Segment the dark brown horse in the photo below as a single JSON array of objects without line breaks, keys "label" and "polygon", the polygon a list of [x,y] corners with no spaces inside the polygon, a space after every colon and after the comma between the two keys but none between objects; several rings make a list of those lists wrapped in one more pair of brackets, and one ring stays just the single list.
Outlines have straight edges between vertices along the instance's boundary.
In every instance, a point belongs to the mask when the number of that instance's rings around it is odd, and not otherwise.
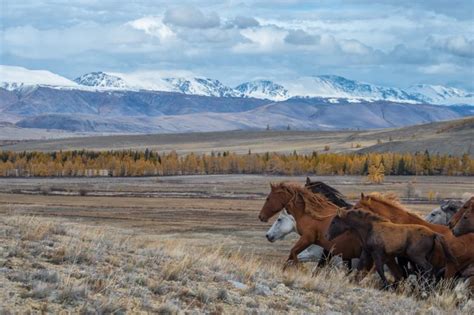
[{"label": "dark brown horse", "polygon": [[396,257],[406,257],[419,266],[425,274],[432,272],[432,267],[428,259],[432,255],[436,242],[441,246],[446,256],[451,261],[455,261],[443,237],[439,234],[434,232],[428,228],[421,225],[407,224],[394,224],[387,219],[368,211],[362,210],[346,210],[340,209],[332,221],[326,235],[327,240],[331,240],[348,231],[352,231],[359,239],[362,245],[362,253],[359,266],[363,266],[366,261],[371,257],[375,263],[376,269],[380,276],[383,282],[385,288],[389,286],[388,282],[385,276],[383,267],[385,263],[391,261]]},{"label": "dark brown horse", "polygon": [[284,208],[295,218],[298,233],[300,234],[300,238],[292,248],[289,257],[285,266],[298,263],[297,255],[311,244],[315,244],[320,246],[336,255],[341,255],[344,260],[348,260],[354,258],[359,258],[361,251],[360,243],[358,239],[350,233],[345,233],[332,241],[326,240],[324,236],[330,222],[336,213],[338,207],[319,194],[315,194],[300,185],[292,183],[282,183],[278,184],[271,184],[271,190],[259,214],[259,218],[262,222],[266,222],[272,217]]},{"label": "dark brown horse", "polygon": [[453,221],[453,227],[451,228],[455,236],[459,236],[468,233],[474,233],[474,196],[464,204],[458,212],[462,212],[462,216],[460,218],[456,218],[455,223]]},{"label": "dark brown horse", "polygon": [[456,259],[457,264],[447,261],[445,256],[441,247],[437,245],[434,252],[431,262],[434,267],[440,270],[446,267],[444,275],[447,279],[461,273],[465,268],[474,263],[474,246],[470,245],[474,243],[474,234],[470,233],[456,237],[452,233],[448,226],[433,224],[427,222],[417,215],[410,212],[399,203],[393,199],[387,198],[379,194],[371,194],[366,196],[361,193],[361,199],[355,204],[354,208],[361,208],[375,213],[390,220],[391,222],[401,224],[418,224],[426,227],[439,234],[443,235],[451,251]]}]

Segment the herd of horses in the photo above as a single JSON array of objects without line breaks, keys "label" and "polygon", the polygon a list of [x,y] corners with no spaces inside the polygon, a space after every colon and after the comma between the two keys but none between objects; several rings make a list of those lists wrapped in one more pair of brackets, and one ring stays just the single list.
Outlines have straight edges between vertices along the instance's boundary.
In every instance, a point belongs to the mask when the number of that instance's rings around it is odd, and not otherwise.
[{"label": "herd of horses", "polygon": [[[280,214],[266,235],[268,240],[272,242],[284,238],[288,233],[296,232],[301,236],[290,250],[290,254],[283,268],[285,269],[318,256],[318,267],[325,265],[335,256],[339,256],[352,272],[352,260],[358,258],[356,269],[358,281],[374,268],[379,275],[385,288],[398,284],[400,280],[412,274],[435,281],[442,279],[464,278],[474,290],[474,220],[474,195],[463,202],[448,200],[423,219],[403,206],[394,195],[388,194],[373,193],[366,195],[362,193],[360,199],[354,204],[349,203],[338,190],[320,181],[312,182],[308,177],[305,185],[286,182],[271,185],[271,190],[259,214],[259,220],[266,222],[275,215]],[[395,279],[391,285],[385,275],[386,266]]]}]

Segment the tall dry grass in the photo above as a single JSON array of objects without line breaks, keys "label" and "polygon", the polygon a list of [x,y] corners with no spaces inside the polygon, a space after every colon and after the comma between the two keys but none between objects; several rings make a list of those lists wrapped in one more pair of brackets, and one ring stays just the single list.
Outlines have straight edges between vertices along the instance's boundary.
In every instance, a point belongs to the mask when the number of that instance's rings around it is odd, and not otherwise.
[{"label": "tall dry grass", "polygon": [[170,314],[186,312],[231,313],[304,313],[333,312],[370,314],[375,313],[474,313],[474,304],[464,283],[443,282],[436,286],[421,286],[411,279],[392,292],[381,291],[379,279],[373,274],[357,285],[352,276],[347,276],[345,270],[333,266],[321,269],[314,273],[311,264],[283,273],[280,265],[244,252],[226,250],[222,247],[197,248],[182,240],[164,239],[157,235],[139,234],[135,230],[117,229],[110,227],[96,227],[59,220],[11,215],[0,218],[0,240],[2,244],[0,259],[0,312],[48,312],[55,313],[64,310],[74,313],[125,313],[144,312]]}]

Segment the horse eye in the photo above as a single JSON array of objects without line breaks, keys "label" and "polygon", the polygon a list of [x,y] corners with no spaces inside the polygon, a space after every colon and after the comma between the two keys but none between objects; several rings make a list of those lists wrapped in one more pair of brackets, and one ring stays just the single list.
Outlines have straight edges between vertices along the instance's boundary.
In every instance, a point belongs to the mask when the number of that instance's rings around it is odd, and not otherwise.
[{"label": "horse eye", "polygon": [[281,218],[280,218],[276,221],[281,222]]},{"label": "horse eye", "polygon": [[269,201],[269,198],[267,196],[266,201]]}]

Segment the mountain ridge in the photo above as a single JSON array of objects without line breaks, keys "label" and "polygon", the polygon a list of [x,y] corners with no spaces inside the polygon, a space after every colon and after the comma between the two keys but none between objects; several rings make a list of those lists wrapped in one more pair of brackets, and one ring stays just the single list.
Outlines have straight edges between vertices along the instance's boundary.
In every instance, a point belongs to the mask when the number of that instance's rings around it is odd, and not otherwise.
[{"label": "mountain ridge", "polygon": [[[339,99],[345,99],[353,102],[382,100],[395,102],[416,103],[427,103],[439,105],[474,105],[474,93],[456,88],[437,85],[418,84],[405,89],[381,86],[360,81],[353,80],[340,76],[329,74],[298,78],[286,83],[281,83],[270,80],[256,80],[244,82],[232,88],[215,79],[195,76],[172,76],[147,72],[143,74],[137,73],[126,74],[100,71],[87,73],[71,81],[48,71],[30,70],[20,67],[0,66],[0,72],[2,76],[0,87],[10,90],[24,89],[29,85],[40,85],[67,89],[140,91],[141,90],[184,93],[182,94],[222,97],[247,97],[265,99],[275,101],[281,101],[293,98],[315,97],[334,98],[333,102],[337,103]],[[40,72],[45,76],[44,82],[40,82]],[[35,77],[34,81],[29,77]]]}]

